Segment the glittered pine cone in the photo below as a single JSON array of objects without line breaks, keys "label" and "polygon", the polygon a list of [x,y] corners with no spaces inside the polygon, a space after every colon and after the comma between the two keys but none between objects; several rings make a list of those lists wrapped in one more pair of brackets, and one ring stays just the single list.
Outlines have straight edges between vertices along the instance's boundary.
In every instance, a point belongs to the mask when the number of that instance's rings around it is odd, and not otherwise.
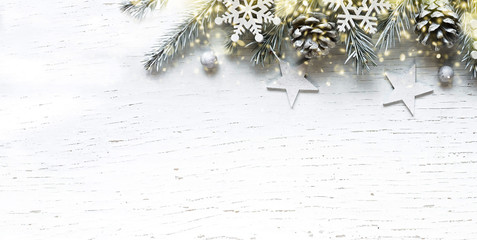
[{"label": "glittered pine cone", "polygon": [[336,24],[328,21],[325,15],[320,13],[311,13],[309,14],[302,14],[291,21],[290,35],[294,47],[302,53],[307,58],[313,58],[322,55],[328,54],[330,48],[335,47],[338,40],[338,32],[336,28]]},{"label": "glittered pine cone", "polygon": [[425,45],[432,45],[435,51],[438,51],[442,46],[451,47],[457,42],[460,29],[459,17],[447,0],[431,0],[422,4],[416,18],[415,32],[419,34],[418,41]]}]

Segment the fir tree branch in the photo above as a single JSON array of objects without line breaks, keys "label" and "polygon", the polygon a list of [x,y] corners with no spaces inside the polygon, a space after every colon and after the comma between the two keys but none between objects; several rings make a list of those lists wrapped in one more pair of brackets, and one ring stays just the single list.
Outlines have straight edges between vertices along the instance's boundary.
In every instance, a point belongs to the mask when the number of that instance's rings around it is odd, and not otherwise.
[{"label": "fir tree branch", "polygon": [[142,19],[143,18],[150,12],[157,8],[161,9],[166,6],[168,0],[129,0],[129,1],[122,4],[121,9],[124,12],[138,19]]},{"label": "fir tree branch", "polygon": [[467,6],[468,11],[472,13],[476,13],[477,11],[477,1],[473,0],[467,0],[468,4],[468,8]]},{"label": "fir tree branch", "polygon": [[229,27],[226,27],[226,38],[225,43],[224,45],[227,53],[232,54],[236,54],[238,51],[239,43],[235,42],[234,43],[231,39],[231,37],[234,33],[234,30],[232,26],[230,25],[226,25]]},{"label": "fir tree branch", "polygon": [[376,61],[377,57],[374,51],[370,36],[365,33],[361,28],[352,28],[347,33],[345,45],[346,45],[346,52],[348,56],[345,62],[345,65],[349,60],[354,59],[354,63],[356,68],[357,74],[363,74],[363,69],[370,70],[369,63],[376,67]]},{"label": "fir tree branch", "polygon": [[267,59],[270,61],[274,55],[271,54],[274,52],[281,52],[282,48],[282,44],[287,33],[286,28],[287,30],[286,24],[282,23],[280,25],[274,26],[268,31],[264,35],[264,39],[262,43],[257,44],[254,50],[252,55],[251,62],[255,65],[261,64],[263,66]]},{"label": "fir tree branch", "polygon": [[[364,31],[359,25],[360,24],[355,23],[355,26],[343,33],[340,32],[340,37],[343,36],[345,37],[345,49],[347,57],[344,63],[345,64],[352,59],[354,59],[354,65],[355,65],[357,74],[363,74],[364,70],[369,71],[370,69],[370,64],[375,67],[376,65],[377,56],[374,49],[374,45],[369,34]],[[338,11],[331,11],[326,13],[329,17],[330,21],[335,22],[336,24],[339,13],[344,14],[342,10]],[[334,3],[330,2],[331,3],[325,3],[325,8],[330,9],[332,8]],[[355,5],[359,4],[360,1],[355,0],[349,2]]]},{"label": "fir tree branch", "polygon": [[276,0],[275,3],[275,15],[282,19],[287,18],[290,14],[292,12],[295,10],[296,10],[296,6],[299,4],[298,2],[302,3],[302,1],[294,0]]},{"label": "fir tree branch", "polygon": [[205,29],[205,25],[210,22],[213,9],[217,2],[217,0],[200,0],[195,2],[183,22],[179,25],[172,35],[164,35],[159,41],[160,43],[156,50],[146,56],[150,57],[145,63],[145,67],[147,70],[159,72],[168,62],[174,58],[178,51],[180,51],[188,47],[199,35],[199,29],[201,28]]},{"label": "fir tree branch", "polygon": [[461,16],[466,12],[475,13],[477,10],[477,1],[473,0],[450,0],[450,2],[454,7],[457,11],[460,17]]},{"label": "fir tree branch", "polygon": [[391,13],[387,14],[385,17],[380,19],[378,26],[378,32],[381,32],[376,44],[376,48],[386,50],[395,46],[396,42],[396,38],[400,42],[402,32],[408,30],[411,26],[411,21],[414,21],[415,16],[417,12],[418,6],[418,2],[415,0],[402,0]]},{"label": "fir tree branch", "polygon": [[473,77],[476,78],[477,76],[477,60],[473,59],[471,56],[471,52],[473,51],[473,47],[472,47],[474,40],[470,35],[466,34],[462,34],[461,36],[461,40],[463,48],[462,47],[463,53],[462,62],[466,63],[465,64],[465,68],[472,72]]},{"label": "fir tree branch", "polygon": [[302,13],[314,11],[319,7],[321,0],[275,0],[275,7],[274,11],[276,16],[280,17],[281,19],[285,21],[289,18],[294,15],[296,16]]},{"label": "fir tree branch", "polygon": [[463,14],[461,17],[462,26],[462,30],[459,36],[459,45],[460,45],[463,52],[462,60],[465,64],[465,68],[472,72],[473,77],[476,78],[477,76],[477,60],[473,58],[472,58],[471,54],[474,50],[473,45],[475,41],[472,35],[472,29],[469,23],[468,18],[472,18],[471,13],[466,13],[468,14]]},{"label": "fir tree branch", "polygon": [[[246,46],[256,45],[253,51],[251,62],[255,65],[261,64],[263,66],[266,61],[273,59],[272,51],[279,53],[281,52],[284,41],[288,39],[288,30],[289,28],[288,23],[293,19],[291,18],[301,13],[311,11],[318,8],[320,1],[316,0],[296,0],[292,1],[288,0],[279,0],[275,9],[275,15],[281,18],[282,24],[275,26],[271,26],[269,30],[264,33],[264,39],[261,43],[253,42]],[[303,4],[307,1],[307,5]]]}]

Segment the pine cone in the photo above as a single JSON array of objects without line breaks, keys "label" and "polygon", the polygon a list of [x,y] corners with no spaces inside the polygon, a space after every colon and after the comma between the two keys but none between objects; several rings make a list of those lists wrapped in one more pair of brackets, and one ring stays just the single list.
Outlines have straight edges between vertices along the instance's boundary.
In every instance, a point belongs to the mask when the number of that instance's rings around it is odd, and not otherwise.
[{"label": "pine cone", "polygon": [[320,13],[312,13],[308,15],[301,14],[291,22],[290,34],[293,46],[303,54],[307,58],[313,58],[322,55],[328,54],[330,48],[333,48],[338,40],[338,33],[336,29],[336,24],[332,22],[328,22],[325,15]]},{"label": "pine cone", "polygon": [[422,44],[427,45],[431,44],[435,51],[437,51],[443,46],[452,47],[457,40],[460,30],[459,17],[449,3],[449,2],[441,0],[430,0],[430,1],[421,5],[419,12],[416,16],[416,23],[415,30],[419,35],[418,39]]}]

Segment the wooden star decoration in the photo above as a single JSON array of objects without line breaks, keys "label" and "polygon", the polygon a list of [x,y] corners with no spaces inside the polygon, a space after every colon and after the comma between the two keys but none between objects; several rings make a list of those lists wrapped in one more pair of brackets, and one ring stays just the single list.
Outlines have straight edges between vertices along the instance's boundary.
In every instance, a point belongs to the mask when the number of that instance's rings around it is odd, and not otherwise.
[{"label": "wooden star decoration", "polygon": [[414,116],[415,110],[415,98],[419,96],[433,92],[431,88],[425,86],[419,83],[416,83],[416,68],[414,64],[407,72],[403,73],[387,72],[385,73],[394,88],[391,94],[388,98],[384,103],[385,106],[390,104],[395,103],[402,101],[406,106],[412,115]]},{"label": "wooden star decoration", "polygon": [[306,65],[302,64],[296,68],[292,68],[288,62],[280,60],[279,63],[282,77],[276,80],[267,86],[267,89],[272,90],[285,90],[287,94],[289,102],[291,108],[293,108],[295,102],[299,92],[302,91],[314,92],[318,92],[318,88],[312,84],[305,78],[306,74]]}]

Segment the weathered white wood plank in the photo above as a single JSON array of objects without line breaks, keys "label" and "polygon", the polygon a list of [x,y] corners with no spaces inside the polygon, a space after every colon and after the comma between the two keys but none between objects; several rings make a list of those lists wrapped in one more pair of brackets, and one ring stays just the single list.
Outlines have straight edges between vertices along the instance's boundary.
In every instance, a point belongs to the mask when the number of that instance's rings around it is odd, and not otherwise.
[{"label": "weathered white wood plank", "polygon": [[[337,48],[334,55],[312,62],[308,78],[320,87],[320,94],[300,93],[293,111],[289,108],[285,92],[266,90],[266,82],[279,76],[272,65],[264,69],[251,67],[248,62],[249,53],[243,52],[244,59],[224,56],[216,41],[210,47],[218,51],[221,64],[216,74],[208,76],[202,71],[198,57],[205,47],[190,51],[164,74],[153,76],[143,71],[140,62],[156,38],[174,18],[155,16],[141,24],[122,15],[113,1],[17,1],[4,4],[0,12],[0,239],[347,239],[477,239],[477,193],[476,82],[459,66],[455,66],[456,78],[453,86],[439,86],[436,76],[438,67],[446,63],[445,56],[439,59],[411,41],[404,42],[367,75],[355,76],[353,66],[343,66],[344,57]],[[412,117],[402,103],[383,108],[382,101],[393,89],[382,73],[386,70],[413,65],[417,65],[418,81],[433,87],[436,92],[416,100],[416,116]],[[403,52],[407,55],[404,61],[399,60]],[[173,9],[165,14],[175,16]],[[454,65],[456,60],[446,60]]]}]

